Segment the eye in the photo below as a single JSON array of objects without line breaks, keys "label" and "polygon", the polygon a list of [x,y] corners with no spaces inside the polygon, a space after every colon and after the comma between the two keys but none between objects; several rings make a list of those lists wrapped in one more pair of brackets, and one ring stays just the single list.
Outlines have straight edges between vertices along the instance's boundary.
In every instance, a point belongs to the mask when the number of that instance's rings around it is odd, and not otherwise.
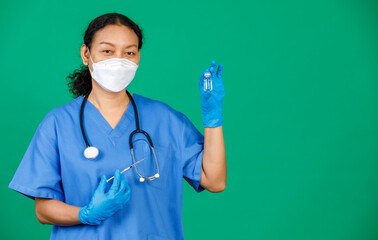
[{"label": "eye", "polygon": [[129,56],[134,55],[134,53],[132,52],[127,52],[125,53]]},{"label": "eye", "polygon": [[110,50],[104,50],[101,52],[109,53],[112,51]]}]

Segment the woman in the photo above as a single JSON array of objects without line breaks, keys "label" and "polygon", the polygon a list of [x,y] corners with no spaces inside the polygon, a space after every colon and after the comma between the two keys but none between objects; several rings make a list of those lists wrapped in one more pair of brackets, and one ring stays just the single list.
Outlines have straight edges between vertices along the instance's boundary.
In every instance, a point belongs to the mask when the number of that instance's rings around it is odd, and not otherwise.
[{"label": "woman", "polygon": [[[70,75],[70,90],[76,97],[73,101],[50,111],[40,124],[11,182],[9,187],[35,200],[36,216],[41,223],[54,225],[51,234],[51,239],[183,239],[182,214],[182,176],[198,192],[205,190],[218,193],[226,188],[226,163],[222,124],[222,102],[224,95],[221,63],[215,73],[216,63],[213,61],[200,77],[201,102],[204,122],[204,138],[184,114],[176,111],[164,103],[135,94],[131,95],[125,89],[132,80],[139,65],[142,42],[142,32],[136,24],[124,15],[113,13],[103,15],[93,20],[89,25],[84,37],[84,43],[81,47],[81,55],[84,66]],[[204,73],[211,73],[212,84],[204,84]],[[132,169],[121,175],[120,170],[133,164],[137,163]],[[139,128],[146,132],[138,131],[129,138],[133,131]],[[114,179],[108,182],[106,180],[114,175]],[[213,88],[210,92],[206,87]]]}]

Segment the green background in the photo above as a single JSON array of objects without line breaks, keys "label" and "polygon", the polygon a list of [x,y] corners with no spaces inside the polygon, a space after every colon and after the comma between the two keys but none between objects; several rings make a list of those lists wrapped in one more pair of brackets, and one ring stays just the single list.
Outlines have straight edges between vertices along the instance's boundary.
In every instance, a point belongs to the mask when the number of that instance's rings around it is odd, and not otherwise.
[{"label": "green background", "polygon": [[205,192],[198,194],[184,181],[184,219],[185,239],[264,239],[268,240],[337,239],[378,239],[378,86],[378,4],[374,1],[301,0],[211,1],[72,1],[23,1],[13,0],[0,2],[0,70],[1,89],[0,188],[0,239],[49,239],[51,226],[40,224],[35,217],[33,201],[7,188],[39,123],[50,110],[72,100],[64,78],[81,64],[80,51],[84,31],[92,19],[104,13],[117,12],[127,15],[144,29],[145,40],[142,48],[140,67],[129,89],[133,92],[168,103],[172,107],[186,114],[199,130],[203,132],[198,80],[200,75],[213,59],[224,64],[223,78],[226,91],[223,107],[224,117],[224,129],[228,167],[227,189],[221,193]]}]

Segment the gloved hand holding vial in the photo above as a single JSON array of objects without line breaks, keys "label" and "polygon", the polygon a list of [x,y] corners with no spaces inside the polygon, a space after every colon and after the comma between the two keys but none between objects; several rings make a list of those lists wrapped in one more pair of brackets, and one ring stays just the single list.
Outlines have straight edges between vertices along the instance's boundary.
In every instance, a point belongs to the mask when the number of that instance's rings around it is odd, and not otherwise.
[{"label": "gloved hand holding vial", "polygon": [[215,72],[216,65],[217,65],[215,61],[212,61],[210,67],[204,70],[200,78],[199,85],[201,96],[201,100],[203,120],[203,127],[215,127],[222,126],[223,124],[222,102],[225,94],[224,84],[222,78],[223,65],[219,64],[217,71]]}]

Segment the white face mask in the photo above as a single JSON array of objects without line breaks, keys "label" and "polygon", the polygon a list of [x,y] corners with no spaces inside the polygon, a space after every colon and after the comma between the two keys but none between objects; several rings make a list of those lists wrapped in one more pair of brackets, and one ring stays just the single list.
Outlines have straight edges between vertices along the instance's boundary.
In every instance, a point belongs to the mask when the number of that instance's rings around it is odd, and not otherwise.
[{"label": "white face mask", "polygon": [[119,92],[125,89],[130,83],[133,79],[135,75],[138,65],[132,61],[122,58],[113,58],[101,61],[94,63],[92,58],[90,52],[89,53],[90,57],[92,61],[93,71],[91,74],[92,78],[104,89],[109,92]]}]

